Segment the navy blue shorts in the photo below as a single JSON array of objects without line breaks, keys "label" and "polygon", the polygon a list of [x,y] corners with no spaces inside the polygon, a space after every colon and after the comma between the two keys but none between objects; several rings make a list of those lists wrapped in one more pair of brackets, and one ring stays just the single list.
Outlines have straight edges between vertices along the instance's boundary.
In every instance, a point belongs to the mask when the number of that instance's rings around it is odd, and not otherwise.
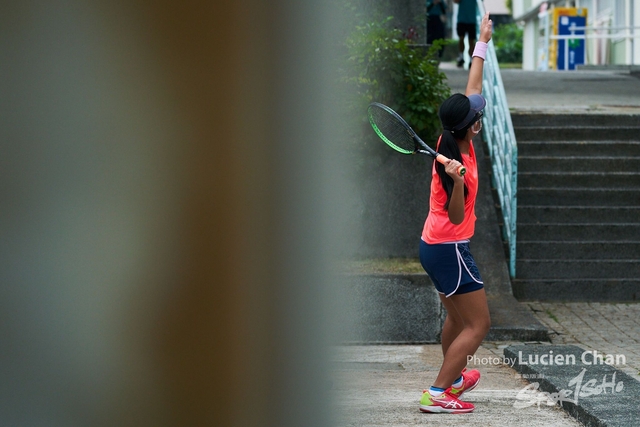
[{"label": "navy blue shorts", "polygon": [[448,297],[455,294],[463,294],[478,290],[483,288],[483,283],[474,259],[470,251],[468,242],[460,243],[428,244],[421,240],[420,245],[420,260],[422,265],[434,284],[438,292]]}]

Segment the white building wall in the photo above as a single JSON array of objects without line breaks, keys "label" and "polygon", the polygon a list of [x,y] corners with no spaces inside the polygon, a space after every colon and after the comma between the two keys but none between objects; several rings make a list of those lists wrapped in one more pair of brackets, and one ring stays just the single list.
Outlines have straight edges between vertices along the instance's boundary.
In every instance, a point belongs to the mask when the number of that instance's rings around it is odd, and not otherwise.
[{"label": "white building wall", "polygon": [[[627,0],[627,16],[632,17],[632,22],[628,23],[631,25],[640,26],[640,1],[634,0]],[[632,52],[632,65],[640,65],[640,38],[634,39],[632,44],[633,48]],[[635,35],[640,35],[640,28],[633,31]]]},{"label": "white building wall", "polygon": [[483,0],[484,5],[486,11],[493,15],[509,15],[510,13],[509,9],[507,8],[505,0]]},{"label": "white building wall", "polygon": [[[640,26],[640,0],[576,0],[572,2],[568,0],[557,3],[554,7],[571,7],[588,8],[588,26],[605,22],[612,26]],[[623,39],[613,39],[601,40],[591,39],[587,40],[587,63],[595,65],[608,64],[640,65],[640,38],[636,38],[632,41]],[[523,41],[523,69],[532,70],[540,69],[539,64],[538,40],[540,36],[537,23],[538,19],[537,13],[533,13],[534,8],[538,8],[545,1],[541,0],[512,0],[513,17],[517,19],[527,14],[527,21],[524,28]],[[634,30],[635,36],[640,36],[640,29]]]},{"label": "white building wall", "polygon": [[523,61],[522,66],[523,70],[536,70],[537,66],[537,50],[535,40],[536,42],[536,27],[535,23],[533,20],[526,22],[525,26],[523,30]]}]

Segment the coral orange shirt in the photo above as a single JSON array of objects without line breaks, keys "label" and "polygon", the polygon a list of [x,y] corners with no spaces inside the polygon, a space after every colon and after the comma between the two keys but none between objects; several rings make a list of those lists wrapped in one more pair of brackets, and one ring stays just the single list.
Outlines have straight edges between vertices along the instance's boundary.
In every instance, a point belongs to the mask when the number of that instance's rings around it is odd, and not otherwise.
[{"label": "coral orange shirt", "polygon": [[425,222],[422,234],[422,240],[429,244],[435,244],[461,241],[470,239],[474,233],[476,217],[475,212],[475,205],[478,187],[478,173],[475,153],[472,142],[470,142],[469,155],[462,154],[463,161],[462,162],[466,169],[464,180],[468,190],[468,194],[465,200],[464,213],[464,219],[462,223],[458,225],[454,225],[449,219],[447,210],[444,209],[447,199],[446,193],[442,186],[440,178],[436,171],[435,160],[432,169],[432,176],[429,213]]}]

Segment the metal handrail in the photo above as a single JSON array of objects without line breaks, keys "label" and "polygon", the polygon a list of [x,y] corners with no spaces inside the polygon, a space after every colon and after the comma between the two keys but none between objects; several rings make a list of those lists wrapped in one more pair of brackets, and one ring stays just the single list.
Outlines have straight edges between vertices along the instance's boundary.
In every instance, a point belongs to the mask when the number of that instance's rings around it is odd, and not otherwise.
[{"label": "metal handrail", "polygon": [[[517,207],[517,145],[510,113],[493,43],[490,41],[484,66],[483,81],[483,95],[487,102],[483,118],[483,139],[487,144],[493,172],[492,176],[493,184],[498,194],[504,222],[503,231],[503,238],[508,242],[509,252],[509,272],[511,277],[515,279],[516,271],[516,229]],[[485,12],[482,0],[477,0],[477,27],[480,28],[480,23]]]}]

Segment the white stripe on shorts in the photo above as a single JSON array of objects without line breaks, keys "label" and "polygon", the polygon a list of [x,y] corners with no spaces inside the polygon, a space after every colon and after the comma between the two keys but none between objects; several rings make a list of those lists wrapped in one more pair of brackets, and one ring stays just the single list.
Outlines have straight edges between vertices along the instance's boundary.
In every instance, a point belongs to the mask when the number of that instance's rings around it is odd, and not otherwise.
[{"label": "white stripe on shorts", "polygon": [[[451,242],[454,243],[458,261],[458,268],[459,272],[458,277],[458,281],[455,289],[449,294],[444,296],[449,297],[456,292],[460,285],[462,273],[462,265],[469,275],[476,283],[483,284],[483,282],[474,277],[465,263],[463,258],[458,248],[458,242]],[[469,241],[460,242],[460,243],[465,243]]]}]

